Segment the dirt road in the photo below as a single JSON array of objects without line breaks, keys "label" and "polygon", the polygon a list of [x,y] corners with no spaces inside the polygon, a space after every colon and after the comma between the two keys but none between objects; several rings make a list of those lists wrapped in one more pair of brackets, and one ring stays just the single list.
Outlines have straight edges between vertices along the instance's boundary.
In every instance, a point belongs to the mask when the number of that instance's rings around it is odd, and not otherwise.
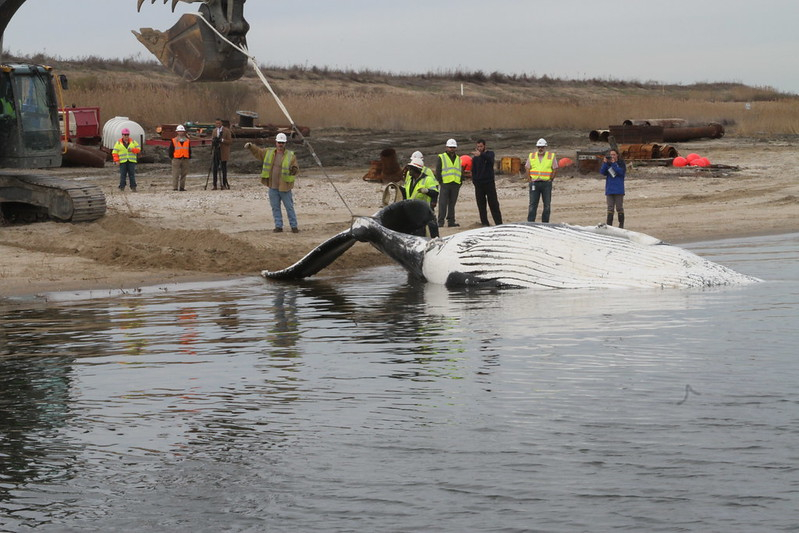
[{"label": "dirt road", "polygon": [[[458,138],[461,154],[472,151],[476,138],[484,137],[499,157],[527,155],[538,136],[545,136],[558,157],[575,157],[575,151],[603,147],[589,142],[583,132],[504,131],[448,134],[368,132],[334,130],[313,132],[309,140],[326,167],[323,173],[306,150],[297,146],[302,172],[294,192],[301,233],[275,234],[265,190],[257,178],[260,164],[239,146],[231,163],[231,191],[203,190],[208,171],[208,158],[197,150],[186,192],[172,192],[169,165],[165,162],[138,165],[138,193],[119,192],[115,166],[102,169],[59,169],[47,172],[87,180],[102,187],[107,196],[108,214],[97,222],[77,224],[51,222],[0,227],[0,297],[92,288],[126,289],[172,282],[256,274],[262,269],[279,269],[292,263],[322,241],[349,226],[352,215],[370,215],[381,207],[382,185],[360,179],[383,148],[395,147],[403,165],[412,151],[421,149],[430,165],[448,137]],[[675,243],[726,237],[799,231],[799,185],[795,173],[799,138],[761,140],[729,137],[679,144],[680,154],[696,152],[721,165],[738,166],[739,170],[703,170],[632,165],[628,172],[625,204],[627,227]],[[575,168],[562,170],[554,184],[552,221],[592,226],[605,220],[604,181],[597,175],[582,175]],[[497,185],[505,222],[525,220],[528,200],[525,184],[518,175],[498,175]],[[456,209],[461,228],[442,228],[443,235],[477,226],[478,220],[471,183],[464,184]],[[387,260],[366,244],[357,244],[331,267],[352,270]]]}]

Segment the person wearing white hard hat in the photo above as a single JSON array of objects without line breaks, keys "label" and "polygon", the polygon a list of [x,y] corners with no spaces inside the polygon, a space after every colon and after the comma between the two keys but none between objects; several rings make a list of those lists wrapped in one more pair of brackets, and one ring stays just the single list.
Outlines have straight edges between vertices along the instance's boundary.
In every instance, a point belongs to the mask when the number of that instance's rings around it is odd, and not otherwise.
[{"label": "person wearing white hard hat", "polygon": [[558,167],[558,161],[554,153],[548,151],[548,142],[541,137],[536,143],[537,151],[530,153],[525,166],[528,178],[529,196],[529,202],[527,222],[535,222],[539,200],[543,200],[542,222],[546,223],[550,222],[552,186]]},{"label": "person wearing white hard hat", "polygon": [[455,139],[449,139],[446,143],[446,151],[438,155],[434,174],[439,183],[439,193],[438,226],[443,227],[445,218],[449,227],[459,227],[455,219],[455,209],[462,181],[462,169],[461,160],[457,153],[457,143]]},{"label": "person wearing white hard hat", "polygon": [[119,189],[124,191],[127,177],[131,191],[136,192],[137,188],[135,177],[135,172],[137,161],[137,156],[141,152],[141,148],[135,140],[131,138],[129,128],[124,128],[120,131],[122,136],[115,144],[112,151],[113,162],[119,165],[120,174]]},{"label": "person wearing white hard hat", "polygon": [[186,179],[189,168],[189,161],[191,157],[191,147],[189,138],[187,136],[185,127],[179,124],[176,129],[176,134],[169,145],[168,151],[169,155],[172,160],[172,174],[173,190],[178,191],[185,191]]},{"label": "person wearing white hard hat", "polygon": [[[419,151],[415,151],[411,156],[409,164],[405,167],[404,176],[404,183],[401,189],[402,195],[404,199],[413,200],[420,200],[425,202],[430,206],[431,212],[434,211],[439,195],[439,184],[432,170],[425,166],[423,154]],[[431,238],[439,236],[438,227],[434,222],[427,225]],[[425,226],[422,226],[415,234],[421,236],[426,236]],[[434,215],[429,218],[432,221],[436,220]]]},{"label": "person wearing white hard hat", "polygon": [[245,144],[245,148],[249,149],[253,156],[262,161],[261,182],[269,188],[269,199],[275,226],[273,232],[278,233],[282,232],[284,227],[281,204],[285,207],[286,213],[291,230],[294,234],[299,232],[297,219],[294,206],[292,190],[299,170],[295,153],[286,149],[287,138],[286,134],[281,132],[276,135],[274,148],[263,149],[249,142]]}]

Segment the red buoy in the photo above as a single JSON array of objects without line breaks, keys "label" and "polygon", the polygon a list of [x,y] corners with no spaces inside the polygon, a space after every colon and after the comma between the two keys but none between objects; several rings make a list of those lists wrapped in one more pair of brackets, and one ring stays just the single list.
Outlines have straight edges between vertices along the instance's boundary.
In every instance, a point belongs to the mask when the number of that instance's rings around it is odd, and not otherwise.
[{"label": "red buoy", "polygon": [[675,167],[685,167],[688,163],[687,159],[684,157],[680,156],[673,158],[672,165]]}]

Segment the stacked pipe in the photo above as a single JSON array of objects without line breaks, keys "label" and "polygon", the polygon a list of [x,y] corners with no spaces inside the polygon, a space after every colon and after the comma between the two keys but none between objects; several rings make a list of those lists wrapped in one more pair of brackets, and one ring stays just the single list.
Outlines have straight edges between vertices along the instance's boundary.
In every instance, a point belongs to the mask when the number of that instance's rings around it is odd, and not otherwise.
[{"label": "stacked pipe", "polygon": [[624,144],[619,147],[623,158],[627,160],[640,160],[666,158],[673,158],[678,156],[677,149],[670,145],[648,144]]},{"label": "stacked pipe", "polygon": [[[639,128],[640,135],[636,135],[640,141],[683,142],[703,138],[717,139],[723,137],[725,133],[723,125],[715,122],[702,125],[689,125],[685,119],[675,118],[668,118],[664,119],[625,119],[620,126],[610,126],[616,128],[628,127],[632,129]],[[607,142],[612,131],[600,129],[589,131],[589,139],[593,142]],[[630,138],[628,142],[634,140]],[[662,132],[658,129],[662,128]]]}]

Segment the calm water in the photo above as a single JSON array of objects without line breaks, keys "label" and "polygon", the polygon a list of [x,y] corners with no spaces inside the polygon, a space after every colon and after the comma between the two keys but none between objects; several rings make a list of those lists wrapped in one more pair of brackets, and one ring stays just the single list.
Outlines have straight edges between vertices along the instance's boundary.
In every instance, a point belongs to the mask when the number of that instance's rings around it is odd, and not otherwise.
[{"label": "calm water", "polygon": [[225,284],[158,287],[128,294],[87,293],[54,295],[46,302],[0,299],[0,531],[210,531],[364,532],[563,531],[796,531],[799,527],[799,349],[799,235],[694,244],[694,251],[739,270],[769,280],[753,286],[703,290],[571,292],[450,292],[438,286],[409,285],[402,270],[387,266],[344,278],[329,277],[300,285],[280,285],[253,278]]}]

